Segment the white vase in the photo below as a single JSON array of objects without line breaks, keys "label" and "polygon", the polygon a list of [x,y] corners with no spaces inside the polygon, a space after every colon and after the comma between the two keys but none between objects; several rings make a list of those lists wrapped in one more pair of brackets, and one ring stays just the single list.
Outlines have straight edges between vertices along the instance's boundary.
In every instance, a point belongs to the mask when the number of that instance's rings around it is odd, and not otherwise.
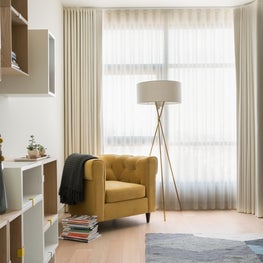
[{"label": "white vase", "polygon": [[44,147],[43,149],[39,150],[39,155],[42,157],[46,155],[46,151]]},{"label": "white vase", "polygon": [[38,149],[34,149],[32,150],[28,150],[28,156],[30,159],[34,159],[39,157],[39,153]]}]

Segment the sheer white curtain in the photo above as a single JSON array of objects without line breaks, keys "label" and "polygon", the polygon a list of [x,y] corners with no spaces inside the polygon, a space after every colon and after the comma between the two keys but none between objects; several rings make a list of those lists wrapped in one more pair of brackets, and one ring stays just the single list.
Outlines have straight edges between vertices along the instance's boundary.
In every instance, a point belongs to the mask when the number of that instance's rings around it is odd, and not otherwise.
[{"label": "sheer white curtain", "polygon": [[[107,10],[104,14],[103,39],[103,65],[104,145],[104,152],[148,155],[156,123],[154,107],[138,105],[136,101],[136,84],[141,81],[160,79],[179,80],[182,84],[182,103],[174,106],[170,105],[165,109],[163,122],[168,144],[170,155],[183,208],[188,209],[226,209],[235,208],[236,193],[236,110],[234,43],[232,10],[212,9],[178,10]],[[165,184],[166,209],[174,209],[178,207],[168,165],[166,163]],[[161,190],[160,175],[157,182],[158,206],[161,209]],[[154,155],[158,155],[156,147]]]}]

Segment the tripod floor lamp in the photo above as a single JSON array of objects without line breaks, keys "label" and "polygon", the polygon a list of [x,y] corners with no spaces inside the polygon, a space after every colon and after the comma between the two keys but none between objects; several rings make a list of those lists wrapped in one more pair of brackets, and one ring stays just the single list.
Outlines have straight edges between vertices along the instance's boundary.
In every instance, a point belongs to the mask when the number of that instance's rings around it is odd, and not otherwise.
[{"label": "tripod floor lamp", "polygon": [[174,186],[177,198],[179,205],[181,211],[182,207],[178,192],[172,167],[168,149],[162,124],[161,119],[165,104],[180,103],[181,101],[181,83],[177,81],[163,80],[157,80],[155,81],[151,81],[141,82],[137,84],[137,102],[140,104],[154,104],[156,109],[157,117],[157,123],[149,155],[151,155],[152,151],[156,138],[158,138],[160,167],[162,184],[162,202],[164,214],[164,221],[166,221],[166,213],[165,198],[164,187],[163,166],[162,145],[164,145],[165,152],[168,162],[173,181]]}]

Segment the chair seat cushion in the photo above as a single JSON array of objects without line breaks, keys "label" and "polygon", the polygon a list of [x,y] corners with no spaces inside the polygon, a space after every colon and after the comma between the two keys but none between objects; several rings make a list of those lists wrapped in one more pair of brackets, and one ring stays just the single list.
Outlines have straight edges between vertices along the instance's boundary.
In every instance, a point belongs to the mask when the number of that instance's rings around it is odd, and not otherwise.
[{"label": "chair seat cushion", "polygon": [[128,200],[136,199],[145,197],[145,186],[143,185],[118,181],[106,180],[105,185],[105,201],[106,203],[110,203]]}]

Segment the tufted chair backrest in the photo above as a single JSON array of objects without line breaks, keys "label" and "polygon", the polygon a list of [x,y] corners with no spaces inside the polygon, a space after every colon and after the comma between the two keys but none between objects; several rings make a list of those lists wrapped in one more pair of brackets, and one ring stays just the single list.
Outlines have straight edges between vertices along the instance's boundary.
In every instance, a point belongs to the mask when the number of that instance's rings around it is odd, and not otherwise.
[{"label": "tufted chair backrest", "polygon": [[106,180],[116,180],[126,182],[137,183],[141,183],[141,173],[144,172],[140,168],[140,166],[139,161],[141,157],[132,156],[128,155],[115,155],[109,154],[107,155],[103,155],[99,156],[99,159],[101,159],[105,162],[106,172]]}]

